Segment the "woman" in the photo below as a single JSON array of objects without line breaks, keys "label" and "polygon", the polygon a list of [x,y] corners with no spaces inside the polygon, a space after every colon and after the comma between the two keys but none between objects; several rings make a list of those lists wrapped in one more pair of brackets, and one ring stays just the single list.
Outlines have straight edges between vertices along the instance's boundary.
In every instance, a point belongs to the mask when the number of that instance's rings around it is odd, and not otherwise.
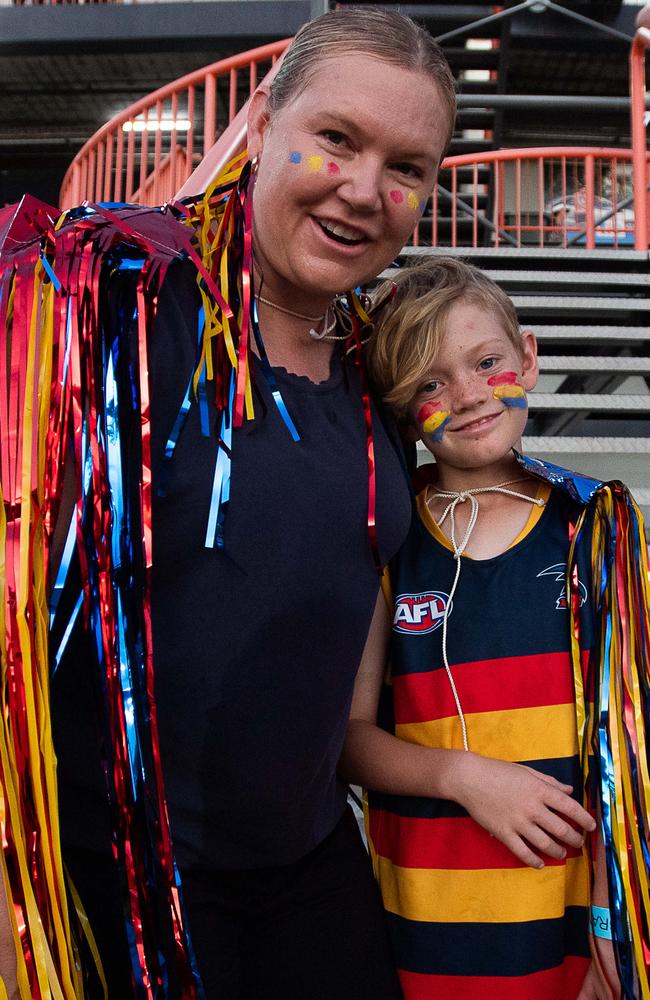
[{"label": "woman", "polygon": [[[175,450],[165,498],[154,503],[152,604],[156,694],[165,789],[192,944],[208,998],[398,998],[368,861],[336,773],[352,690],[378,591],[368,510],[368,467],[376,471],[376,545],[378,557],[385,564],[409,529],[410,503],[397,444],[372,407],[374,458],[369,452],[362,379],[340,348],[346,334],[333,320],[332,303],[339,292],[362,285],[389,264],[410,235],[432,186],[453,126],[454,94],[450,70],[433,40],[407,18],[375,8],[346,8],[325,15],[301,29],[270,89],[261,86],[251,100],[248,141],[253,173],[252,275],[261,340],[250,356],[257,416],[233,432],[231,496],[224,524],[225,550],[221,557],[204,545],[214,474],[214,438],[202,435],[200,406],[192,406]],[[81,678],[65,681],[84,663],[81,634],[59,670],[57,718],[64,842],[69,866],[95,930],[113,998],[132,996],[128,953],[121,931],[116,877],[109,860],[109,824],[91,787],[100,774],[100,761],[91,761],[71,720],[87,719],[92,708],[81,706]],[[171,436],[196,359],[198,293],[194,266],[174,264],[162,288],[150,359],[153,476]],[[264,380],[264,347],[277,382]],[[292,440],[282,406],[296,431]],[[219,436],[216,413],[210,427]]]}]

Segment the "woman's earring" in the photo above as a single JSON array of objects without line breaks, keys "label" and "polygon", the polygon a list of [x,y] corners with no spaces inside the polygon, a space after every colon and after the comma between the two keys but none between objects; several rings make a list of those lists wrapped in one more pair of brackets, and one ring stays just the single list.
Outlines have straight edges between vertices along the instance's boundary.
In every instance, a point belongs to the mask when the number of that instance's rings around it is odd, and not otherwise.
[{"label": "woman's earring", "polygon": [[259,155],[257,154],[251,159],[251,172],[252,176],[256,176],[259,166]]}]

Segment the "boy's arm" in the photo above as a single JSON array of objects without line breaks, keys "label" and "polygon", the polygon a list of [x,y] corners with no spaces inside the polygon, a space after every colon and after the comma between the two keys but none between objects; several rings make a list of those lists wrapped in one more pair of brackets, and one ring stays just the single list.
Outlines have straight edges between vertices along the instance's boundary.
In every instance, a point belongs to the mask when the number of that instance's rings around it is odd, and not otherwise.
[{"label": "boy's arm", "polygon": [[524,766],[487,758],[462,750],[436,749],[409,743],[377,727],[376,718],[385,665],[390,620],[384,597],[380,591],[356,681],[346,739],[339,770],[345,779],[375,790],[395,794],[443,798],[460,803],[483,828],[503,843],[525,864],[540,869],[545,863],[535,851],[560,859],[566,855],[565,845],[581,847],[584,835],[570,824],[591,831],[595,826],[593,819],[570,795],[571,787]]},{"label": "boy's arm", "polygon": [[[590,934],[590,944],[593,960],[588,972],[577,1000],[618,1000],[621,994],[621,989],[612,940]],[[595,841],[595,853],[593,865],[593,880],[591,905],[610,910],[605,850],[600,824],[594,837]]]}]

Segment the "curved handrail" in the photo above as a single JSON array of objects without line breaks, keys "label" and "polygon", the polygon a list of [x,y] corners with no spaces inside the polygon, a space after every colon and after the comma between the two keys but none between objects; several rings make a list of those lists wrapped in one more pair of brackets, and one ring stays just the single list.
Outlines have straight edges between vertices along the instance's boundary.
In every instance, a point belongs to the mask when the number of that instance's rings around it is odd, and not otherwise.
[{"label": "curved handrail", "polygon": [[630,77],[631,121],[633,159],[633,178],[635,201],[635,247],[639,250],[647,250],[649,245],[648,181],[645,106],[646,91],[645,76],[646,51],[650,46],[650,5],[640,12],[637,21],[638,26],[630,52],[629,71]]},{"label": "curved handrail", "polygon": [[564,146],[498,150],[452,156],[443,160],[437,185],[431,196],[431,201],[413,236],[413,245],[470,246],[509,244],[517,247],[579,244],[585,247],[631,245],[634,237],[632,174],[633,153],[629,148]]},{"label": "curved handrail", "polygon": [[[205,156],[226,126],[235,118],[243,94],[248,97],[257,85],[259,68],[274,64],[292,40],[284,39],[230,57],[194,71],[156,90],[116,115],[86,142],[73,160],[63,180],[60,196],[61,208],[68,208],[85,198],[104,201],[138,201],[144,204],[157,204],[171,197],[193,171],[196,158]],[[202,113],[203,121],[200,154],[195,152],[195,118]],[[238,75],[243,70],[248,70],[248,77],[243,87]],[[153,143],[148,142],[153,132]]]}]

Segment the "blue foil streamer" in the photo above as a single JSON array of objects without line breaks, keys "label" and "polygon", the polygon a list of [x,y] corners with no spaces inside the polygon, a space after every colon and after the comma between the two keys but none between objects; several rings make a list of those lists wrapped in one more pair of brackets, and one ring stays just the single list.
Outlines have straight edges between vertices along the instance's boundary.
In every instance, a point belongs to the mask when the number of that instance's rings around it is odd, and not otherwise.
[{"label": "blue foil streamer", "polygon": [[602,484],[600,481],[553,464],[520,453],[513,449],[514,454],[520,466],[526,471],[549,482],[552,486],[561,487],[577,502],[582,505],[586,504]]},{"label": "blue foil streamer", "polygon": [[267,356],[260,330],[255,296],[251,292],[251,299],[252,307],[251,314],[253,331],[258,350],[263,375],[268,385],[277,408],[294,441],[300,441],[300,436],[289,413],[278,386],[276,378]]},{"label": "blue foil streamer", "polygon": [[45,254],[41,250],[40,259],[42,264],[50,280],[54,286],[57,293],[61,291],[62,285],[60,281],[56,275]]},{"label": "blue foil streamer", "polygon": [[[192,392],[193,376],[190,376],[181,406],[176,418],[165,447],[159,470],[157,493],[158,497],[166,497],[171,471],[171,463],[175,449],[184,427],[192,404]],[[209,420],[207,404],[207,396],[205,390],[205,365],[201,373],[197,393],[200,409],[202,433],[209,437]],[[204,329],[204,308],[200,307],[198,321],[198,338],[197,350],[200,354]]]},{"label": "blue foil streamer", "polygon": [[230,484],[232,437],[232,416],[235,388],[235,373],[233,369],[231,375],[228,408],[222,413],[220,438],[217,450],[217,456],[205,544],[205,548],[218,548],[222,550],[224,546],[223,528],[226,506],[230,498]]},{"label": "blue foil streamer", "polygon": [[64,589],[67,576],[76,545],[76,508],[73,510],[67,534],[63,552],[50,598],[49,605],[49,616],[50,628],[52,628],[60,599]]},{"label": "blue foil streamer", "polygon": [[54,662],[52,674],[55,674],[59,666],[80,611],[83,605],[84,595],[82,590],[78,597],[72,613],[69,619],[61,641],[54,658]]}]

